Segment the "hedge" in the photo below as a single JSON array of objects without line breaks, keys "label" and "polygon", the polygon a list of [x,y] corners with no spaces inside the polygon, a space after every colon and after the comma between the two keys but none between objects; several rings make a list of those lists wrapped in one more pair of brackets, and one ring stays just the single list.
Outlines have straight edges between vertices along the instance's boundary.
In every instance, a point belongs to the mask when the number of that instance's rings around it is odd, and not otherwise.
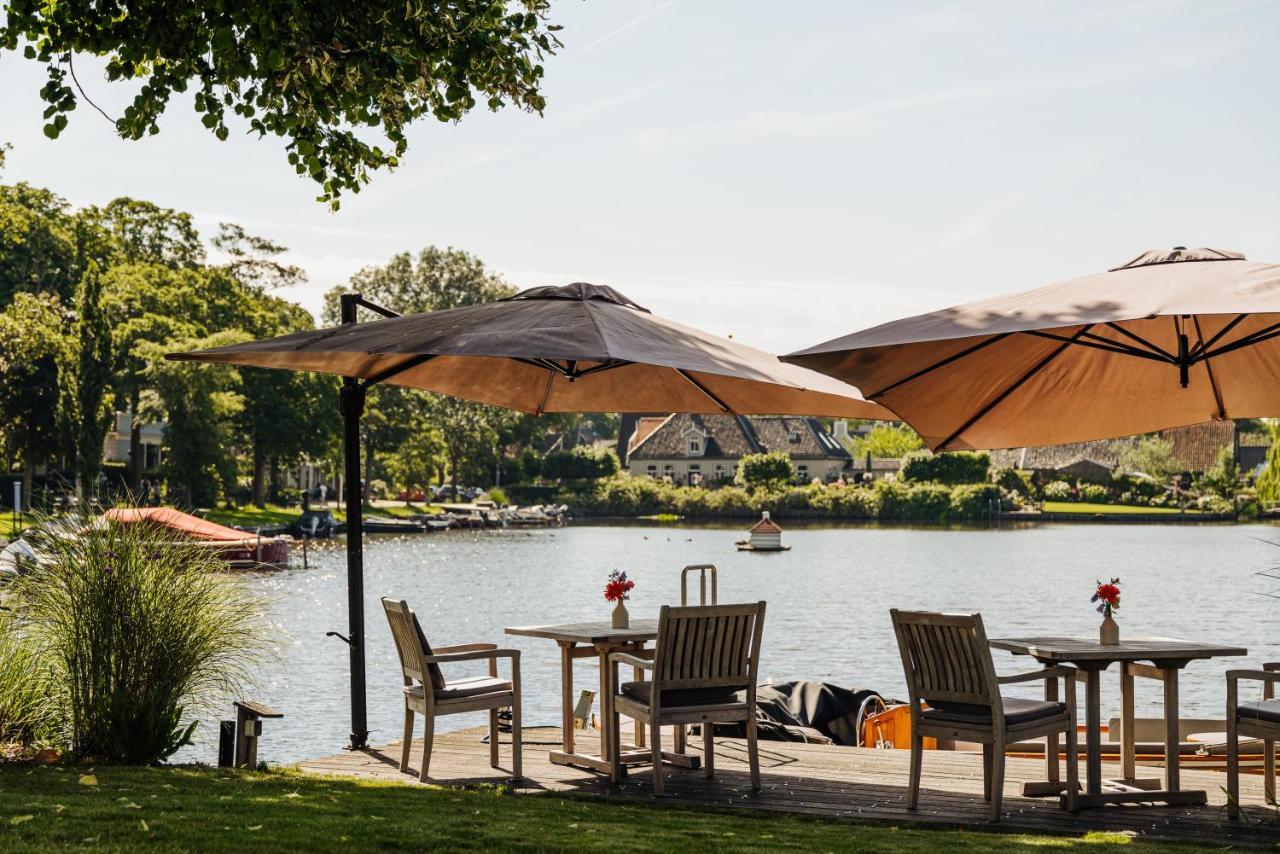
[{"label": "hedge", "polygon": [[909,454],[903,461],[899,472],[903,480],[915,482],[931,482],[949,485],[982,483],[987,481],[991,463],[989,454],[985,452],[949,452],[937,454],[922,451]]}]

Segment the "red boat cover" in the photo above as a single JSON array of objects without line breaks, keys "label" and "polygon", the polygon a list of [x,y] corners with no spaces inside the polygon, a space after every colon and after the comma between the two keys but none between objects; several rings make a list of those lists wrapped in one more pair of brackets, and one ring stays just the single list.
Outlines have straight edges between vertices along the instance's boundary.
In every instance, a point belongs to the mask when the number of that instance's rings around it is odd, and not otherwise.
[{"label": "red boat cover", "polygon": [[254,535],[227,527],[168,507],[155,507],[151,508],[112,508],[103,515],[108,520],[119,523],[128,524],[148,522],[166,527],[197,539],[212,541],[244,541]]}]

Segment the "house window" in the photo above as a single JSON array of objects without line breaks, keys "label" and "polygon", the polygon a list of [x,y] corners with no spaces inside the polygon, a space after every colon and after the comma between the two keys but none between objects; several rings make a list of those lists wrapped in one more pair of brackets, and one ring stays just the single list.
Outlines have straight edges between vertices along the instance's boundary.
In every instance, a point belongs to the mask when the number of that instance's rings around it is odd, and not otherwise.
[{"label": "house window", "polygon": [[702,449],[701,440],[697,438],[691,438],[689,441],[689,454],[700,454]]},{"label": "house window", "polygon": [[789,435],[789,439],[792,444],[796,444],[800,443],[801,439],[801,433],[796,430],[792,430]]},{"label": "house window", "polygon": [[656,464],[651,464],[646,466],[646,474],[651,477],[655,478],[657,477],[658,469]]},{"label": "house window", "polygon": [[798,479],[802,482],[807,482],[809,479],[809,466],[802,464],[797,466],[797,473]]}]

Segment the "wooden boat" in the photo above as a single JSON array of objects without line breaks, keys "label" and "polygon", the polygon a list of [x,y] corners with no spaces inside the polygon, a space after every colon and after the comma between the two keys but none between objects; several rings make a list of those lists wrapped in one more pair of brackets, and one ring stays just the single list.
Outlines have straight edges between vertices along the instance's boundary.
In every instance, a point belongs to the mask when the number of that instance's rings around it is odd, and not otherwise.
[{"label": "wooden boat", "polygon": [[[1219,720],[1191,720],[1183,719],[1180,728],[1187,733],[1179,746],[1179,763],[1181,767],[1226,771],[1226,722]],[[910,711],[907,705],[895,705],[878,714],[869,715],[864,721],[861,747],[910,750]],[[1154,733],[1163,732],[1164,720],[1138,719],[1135,723],[1136,745],[1136,764],[1150,767],[1163,767],[1165,759],[1163,742],[1152,739]],[[1263,745],[1260,739],[1241,739],[1241,771],[1261,775],[1263,767]],[[1104,761],[1119,762],[1121,747],[1118,737],[1109,740],[1119,721],[1114,720],[1101,727],[1102,737],[1101,751]],[[1044,758],[1045,743],[1036,741],[1010,744],[1005,755],[1023,758]],[[944,742],[931,738],[924,738],[924,749],[981,753],[982,745],[966,742]],[[1085,758],[1084,727],[1080,725],[1079,754],[1082,763]]]},{"label": "wooden boat", "polygon": [[114,508],[106,511],[102,519],[119,524],[149,524],[171,532],[178,537],[210,549],[223,558],[231,569],[250,569],[266,567],[288,567],[293,539],[286,536],[265,537],[257,534],[228,527],[167,507],[146,507],[142,508]]},{"label": "wooden boat", "polygon": [[374,517],[365,517],[362,521],[362,527],[365,533],[397,533],[401,534],[418,533],[425,533],[428,529],[425,523],[408,518]]}]

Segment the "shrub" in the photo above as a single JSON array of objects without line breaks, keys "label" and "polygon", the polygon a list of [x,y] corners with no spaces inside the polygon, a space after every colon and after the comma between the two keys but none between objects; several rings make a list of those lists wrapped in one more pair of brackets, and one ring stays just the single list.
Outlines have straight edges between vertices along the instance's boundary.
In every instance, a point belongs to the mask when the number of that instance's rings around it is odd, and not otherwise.
[{"label": "shrub", "polygon": [[32,534],[33,546],[46,557],[15,584],[16,613],[26,629],[43,666],[49,668],[71,748],[77,758],[143,764],[162,760],[190,741],[198,715],[247,683],[249,668],[267,651],[256,604],[244,587],[222,574],[220,558],[198,544],[173,541],[172,535],[147,525],[92,524],[88,518],[79,521],[74,537],[64,535],[45,522]]},{"label": "shrub", "polygon": [[903,480],[919,482],[932,482],[950,485],[966,483],[981,483],[987,481],[990,467],[990,456],[985,452],[947,452],[934,455],[927,452],[916,452],[907,456],[903,461],[900,471]]},{"label": "shrub", "polygon": [[1218,495],[1212,494],[1203,494],[1197,499],[1195,505],[1197,509],[1203,512],[1217,514],[1231,514],[1235,509],[1233,501]]},{"label": "shrub", "polygon": [[795,478],[795,472],[789,456],[781,451],[761,454],[748,454],[741,458],[737,475],[739,482],[750,490],[778,488],[793,482]]},{"label": "shrub", "polygon": [[24,748],[56,743],[60,735],[58,710],[47,668],[42,666],[26,633],[17,625],[15,620],[0,613],[0,744],[15,743]]},{"label": "shrub", "polygon": [[578,447],[568,451],[555,451],[547,455],[542,461],[542,476],[554,480],[592,480],[609,477],[617,474],[620,468],[616,454],[611,449],[601,448]]},{"label": "shrub", "polygon": [[942,484],[928,483],[908,483],[877,481],[873,488],[878,498],[880,509],[879,518],[889,520],[946,521],[951,509],[951,490]]},{"label": "shrub", "polygon": [[1073,490],[1071,484],[1064,481],[1054,481],[1044,485],[1042,492],[1045,500],[1072,500],[1073,496]]},{"label": "shrub", "polygon": [[487,492],[486,497],[495,504],[499,506],[504,506],[510,503],[507,495],[504,490],[498,487],[494,487]]},{"label": "shrub", "polygon": [[1110,491],[1104,486],[1100,484],[1090,483],[1082,483],[1078,485],[1075,500],[1087,503],[1099,503],[1106,502],[1110,496]]},{"label": "shrub", "polygon": [[878,423],[865,435],[854,438],[850,443],[849,450],[855,461],[862,461],[869,452],[873,458],[888,459],[896,459],[904,457],[910,453],[924,447],[924,443],[920,436],[908,426],[891,423]]},{"label": "shrub", "polygon": [[992,471],[991,481],[1008,492],[1030,498],[1034,495],[1034,488],[1031,473],[1013,468],[1000,468]]},{"label": "shrub", "polygon": [[958,484],[950,490],[950,518],[972,521],[985,518],[993,512],[1005,509],[1004,491],[996,484],[990,483]]}]

